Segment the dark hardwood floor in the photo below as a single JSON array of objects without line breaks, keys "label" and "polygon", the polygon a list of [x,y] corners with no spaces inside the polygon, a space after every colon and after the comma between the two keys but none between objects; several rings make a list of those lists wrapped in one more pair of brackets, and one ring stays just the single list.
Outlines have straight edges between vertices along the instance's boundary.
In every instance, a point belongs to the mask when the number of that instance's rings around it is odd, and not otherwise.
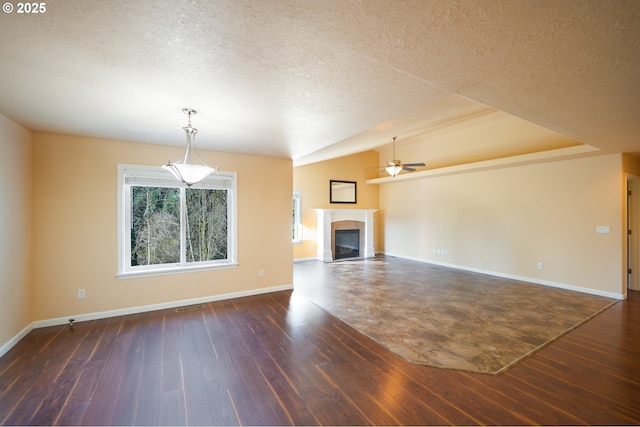
[{"label": "dark hardwood floor", "polygon": [[0,422],[5,425],[237,425],[429,425],[521,425],[640,424],[640,294],[631,291],[629,300],[620,302],[501,375],[493,376],[413,365],[396,356],[294,292],[276,293],[206,304],[203,308],[180,312],[169,310],[146,313],[34,330],[0,360]]}]

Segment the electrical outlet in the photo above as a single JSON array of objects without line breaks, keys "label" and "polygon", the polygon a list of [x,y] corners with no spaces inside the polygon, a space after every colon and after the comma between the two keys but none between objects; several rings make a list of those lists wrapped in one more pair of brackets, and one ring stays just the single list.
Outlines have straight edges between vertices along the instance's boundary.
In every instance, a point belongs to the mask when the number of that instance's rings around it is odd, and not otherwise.
[{"label": "electrical outlet", "polygon": [[85,299],[86,297],[86,290],[84,289],[78,289],[77,292],[77,298],[80,299]]},{"label": "electrical outlet", "polygon": [[265,270],[263,269],[259,269],[258,276],[260,277],[264,277],[265,275]]},{"label": "electrical outlet", "polygon": [[543,263],[544,262],[538,262],[537,267],[540,270],[542,270],[544,266]]}]

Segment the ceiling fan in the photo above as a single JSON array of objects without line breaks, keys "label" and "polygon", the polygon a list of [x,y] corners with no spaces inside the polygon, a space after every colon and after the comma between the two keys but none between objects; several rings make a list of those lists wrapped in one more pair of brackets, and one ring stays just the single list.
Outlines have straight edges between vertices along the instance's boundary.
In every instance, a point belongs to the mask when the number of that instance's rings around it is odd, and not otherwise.
[{"label": "ceiling fan", "polygon": [[398,136],[393,136],[393,160],[386,162],[386,165],[380,167],[385,169],[387,173],[393,177],[397,176],[401,171],[413,172],[416,170],[415,167],[422,167],[426,166],[425,163],[408,163],[404,164],[399,160],[395,159],[395,143]]}]

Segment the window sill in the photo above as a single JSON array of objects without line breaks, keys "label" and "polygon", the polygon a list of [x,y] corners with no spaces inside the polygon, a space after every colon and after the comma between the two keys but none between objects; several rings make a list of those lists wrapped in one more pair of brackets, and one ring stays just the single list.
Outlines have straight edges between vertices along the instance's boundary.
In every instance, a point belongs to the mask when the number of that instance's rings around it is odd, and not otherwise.
[{"label": "window sill", "polygon": [[189,273],[201,271],[218,270],[236,268],[239,264],[236,262],[230,262],[230,263],[207,265],[202,265],[182,267],[175,267],[147,270],[143,270],[123,272],[116,274],[116,278],[120,279],[124,279],[165,275]]}]

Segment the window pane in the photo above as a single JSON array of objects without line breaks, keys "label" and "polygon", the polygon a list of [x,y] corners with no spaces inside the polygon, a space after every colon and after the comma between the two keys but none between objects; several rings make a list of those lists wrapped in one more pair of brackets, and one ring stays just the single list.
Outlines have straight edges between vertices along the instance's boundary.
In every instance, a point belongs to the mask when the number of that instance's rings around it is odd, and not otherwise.
[{"label": "window pane", "polygon": [[132,186],[131,191],[132,202],[131,235],[131,266],[176,263],[180,262],[180,194],[179,189],[173,188]]},{"label": "window pane", "polygon": [[300,229],[301,231],[301,190],[294,190],[293,195],[293,205],[292,218],[293,222],[292,227],[292,240],[295,242],[300,242],[301,240]]},{"label": "window pane", "polygon": [[227,259],[228,255],[227,224],[227,190],[195,189],[188,188],[186,192],[186,208],[187,214],[186,237],[186,258],[188,262],[219,260]]}]

